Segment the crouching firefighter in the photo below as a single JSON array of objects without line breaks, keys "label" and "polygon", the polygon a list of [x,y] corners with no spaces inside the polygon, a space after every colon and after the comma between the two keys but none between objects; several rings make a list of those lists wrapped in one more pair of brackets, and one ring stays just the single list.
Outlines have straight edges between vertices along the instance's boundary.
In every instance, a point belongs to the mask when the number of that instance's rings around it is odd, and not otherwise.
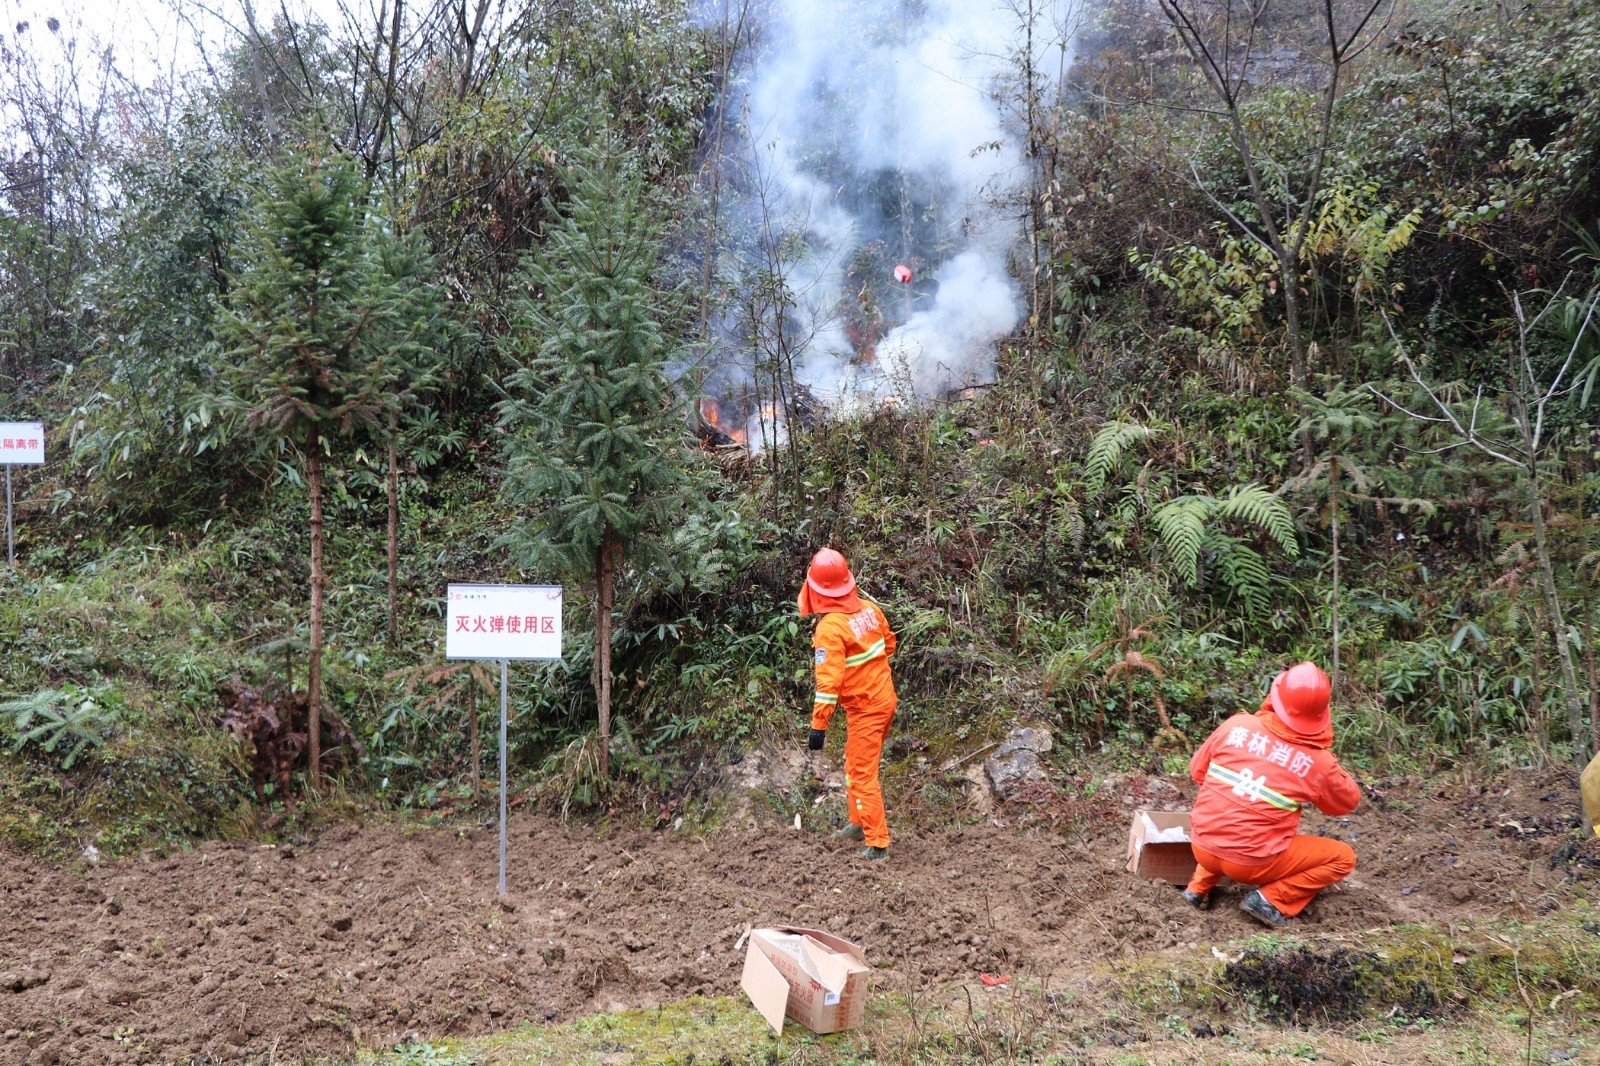
[{"label": "crouching firefighter", "polygon": [[1241,910],[1266,925],[1279,926],[1301,912],[1322,889],[1347,877],[1356,867],[1355,851],[1344,842],[1297,833],[1301,809],[1308,804],[1333,817],[1350,813],[1359,805],[1360,788],[1329,750],[1332,742],[1329,677],[1314,663],[1303,662],[1277,675],[1259,712],[1236,714],[1220,725],[1191,759],[1190,774],[1201,787],[1192,813],[1191,842],[1198,866],[1182,896],[1196,908],[1210,907],[1214,888],[1223,876],[1255,888],[1242,899]]},{"label": "crouching firefighter", "polygon": [[828,725],[835,710],[843,708],[846,718],[845,772],[848,822],[835,836],[864,843],[863,856],[869,859],[885,858],[890,844],[880,778],[881,749],[898,705],[889,664],[897,641],[880,606],[860,596],[844,556],[826,547],[815,554],[798,598],[800,616],[821,615],[813,636],[815,690],[808,750],[822,750]]}]

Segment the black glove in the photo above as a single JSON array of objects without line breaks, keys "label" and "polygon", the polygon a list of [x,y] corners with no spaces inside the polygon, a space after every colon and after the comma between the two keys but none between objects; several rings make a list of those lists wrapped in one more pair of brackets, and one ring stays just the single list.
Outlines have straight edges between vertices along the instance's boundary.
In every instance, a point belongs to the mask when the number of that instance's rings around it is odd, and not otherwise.
[{"label": "black glove", "polygon": [[814,728],[810,730],[807,743],[808,750],[815,751],[823,750],[827,731]]}]

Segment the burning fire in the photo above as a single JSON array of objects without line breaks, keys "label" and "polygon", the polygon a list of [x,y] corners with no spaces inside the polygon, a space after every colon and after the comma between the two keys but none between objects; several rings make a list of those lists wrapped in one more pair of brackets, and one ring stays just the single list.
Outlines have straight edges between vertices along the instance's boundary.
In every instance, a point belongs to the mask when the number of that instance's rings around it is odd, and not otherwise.
[{"label": "burning fire", "polygon": [[741,426],[724,425],[720,406],[717,401],[709,397],[702,397],[698,403],[700,417],[704,425],[713,432],[707,435],[710,443],[715,444],[718,436],[724,437],[735,445],[747,445],[747,430]]},{"label": "burning fire", "polygon": [[[745,396],[720,400],[704,395],[697,402],[700,446],[709,453],[736,447],[754,453],[759,453],[786,440],[786,416],[782,406],[769,402],[755,409],[753,397]],[[808,395],[799,399],[796,408],[803,414],[815,407]]]},{"label": "burning fire", "polygon": [[886,325],[881,317],[861,323],[849,318],[844,323],[846,334],[856,355],[855,360],[859,365],[870,366],[876,362],[876,350],[878,342],[886,331]]}]

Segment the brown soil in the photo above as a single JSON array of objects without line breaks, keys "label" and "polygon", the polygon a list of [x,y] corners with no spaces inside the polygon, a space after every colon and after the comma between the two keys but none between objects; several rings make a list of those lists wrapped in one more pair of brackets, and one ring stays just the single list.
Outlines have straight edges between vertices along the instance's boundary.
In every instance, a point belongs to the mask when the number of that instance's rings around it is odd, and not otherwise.
[{"label": "brown soil", "polygon": [[[1260,931],[1235,908],[1236,888],[1209,914],[1182,907],[1173,886],[1135,880],[1121,870],[1127,811],[1172,790],[1165,781],[1126,777],[1058,820],[1061,826],[988,824],[944,831],[901,829],[888,862],[863,863],[853,846],[784,826],[724,830],[705,836],[627,830],[606,835],[528,815],[513,818],[508,899],[497,901],[494,831],[341,827],[300,846],[213,843],[165,858],[151,856],[78,872],[5,852],[0,877],[0,1063],[59,1064],[298,1060],[421,1037],[472,1034],[701,994],[733,994],[742,958],[735,946],[750,925],[803,922],[848,935],[910,982],[930,986],[988,971],[1066,978],[1101,963],[1178,945],[1217,943]],[[1362,864],[1353,878],[1316,901],[1302,924],[1308,934],[1503,913],[1538,914],[1566,904],[1588,848],[1573,854],[1576,796],[1572,775],[1553,771],[1482,788],[1428,789],[1397,783],[1376,793],[1348,820],[1307,816],[1306,829],[1352,840]]]}]

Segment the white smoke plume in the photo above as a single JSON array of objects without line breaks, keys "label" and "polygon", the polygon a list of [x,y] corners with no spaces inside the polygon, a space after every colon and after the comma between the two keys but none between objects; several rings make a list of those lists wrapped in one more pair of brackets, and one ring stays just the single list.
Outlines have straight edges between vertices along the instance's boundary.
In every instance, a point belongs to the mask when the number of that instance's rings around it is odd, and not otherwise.
[{"label": "white smoke plume", "polygon": [[918,398],[927,399],[941,394],[956,384],[988,383],[994,341],[1012,331],[1022,315],[1022,302],[1018,289],[991,251],[974,247],[942,265],[936,276],[937,289],[931,307],[915,312],[906,323],[890,332],[878,346],[877,357],[892,381],[909,382]]},{"label": "white smoke plume", "polygon": [[[1007,78],[1012,76],[1020,25],[1015,8],[1002,0],[891,0],[874,6],[845,0],[766,0],[760,7],[754,61],[730,90],[730,116],[739,120],[746,178],[728,188],[722,227],[748,232],[741,283],[748,283],[753,247],[771,256],[779,235],[790,235],[780,269],[796,304],[782,317],[796,348],[795,377],[825,403],[836,407],[893,396],[927,402],[967,385],[993,381],[994,343],[1018,326],[1024,301],[1009,267],[1021,233],[1019,199],[1027,175],[1018,137],[1006,122]],[[901,262],[917,271],[910,290],[893,282],[891,271]],[[708,24],[722,25],[724,0],[710,0],[702,14]]]}]

